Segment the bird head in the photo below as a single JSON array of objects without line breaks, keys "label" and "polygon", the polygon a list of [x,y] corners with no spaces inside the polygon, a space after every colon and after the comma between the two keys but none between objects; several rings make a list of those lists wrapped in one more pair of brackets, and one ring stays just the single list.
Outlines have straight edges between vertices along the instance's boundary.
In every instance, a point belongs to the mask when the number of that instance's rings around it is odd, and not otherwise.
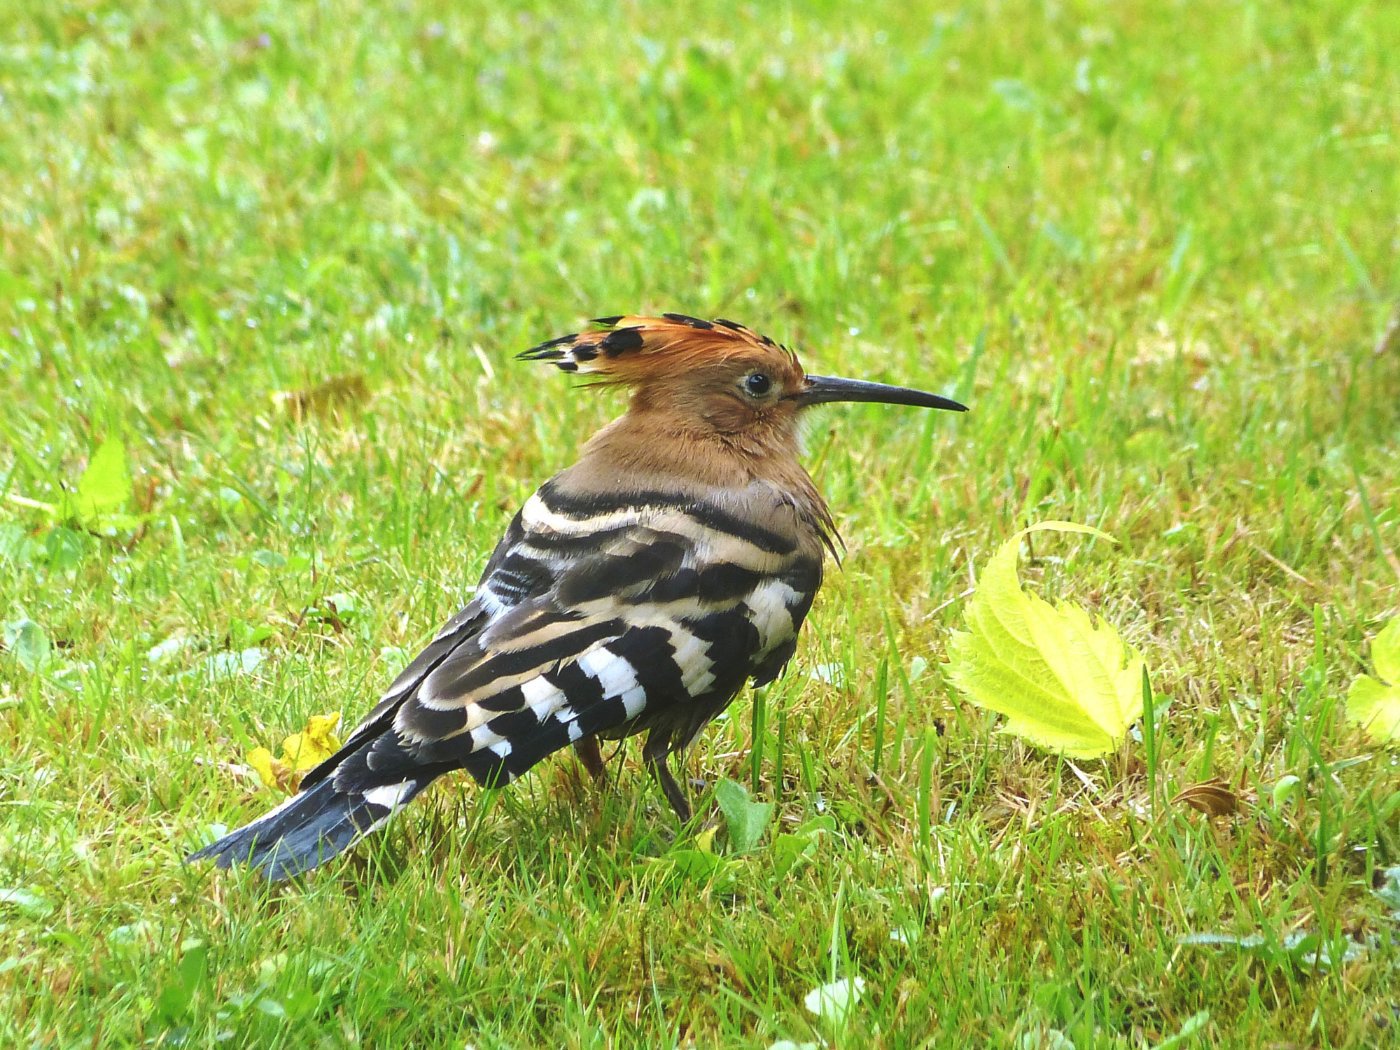
[{"label": "bird head", "polygon": [[720,318],[713,322],[669,312],[659,317],[621,315],[594,320],[592,329],[550,340],[520,354],[522,359],[550,362],[564,372],[584,374],[606,385],[625,385],[633,389],[632,412],[667,412],[722,437],[768,436],[793,437],[802,411],[814,405],[840,401],[872,402],[965,411],[964,405],[942,396],[914,389],[856,380],[806,374],[794,352],[738,323]]}]

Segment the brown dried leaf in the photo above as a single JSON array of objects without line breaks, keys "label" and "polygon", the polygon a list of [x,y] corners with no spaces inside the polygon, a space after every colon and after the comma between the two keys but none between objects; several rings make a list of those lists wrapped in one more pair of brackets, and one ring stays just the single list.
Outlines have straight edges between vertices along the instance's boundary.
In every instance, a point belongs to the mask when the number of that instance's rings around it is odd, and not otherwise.
[{"label": "brown dried leaf", "polygon": [[1188,786],[1172,798],[1172,804],[1184,804],[1211,817],[1218,817],[1231,815],[1237,812],[1241,805],[1241,798],[1223,780],[1215,779]]},{"label": "brown dried leaf", "polygon": [[273,401],[294,419],[301,420],[310,415],[319,415],[335,411],[362,401],[368,397],[368,385],[364,376],[359,373],[332,378],[307,389],[275,392],[272,396]]}]

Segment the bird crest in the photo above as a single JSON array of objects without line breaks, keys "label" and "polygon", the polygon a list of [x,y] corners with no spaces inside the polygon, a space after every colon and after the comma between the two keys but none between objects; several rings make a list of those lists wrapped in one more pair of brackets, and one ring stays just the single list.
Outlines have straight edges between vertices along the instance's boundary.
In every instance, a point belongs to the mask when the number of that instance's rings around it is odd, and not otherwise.
[{"label": "bird crest", "polygon": [[800,379],[802,370],[793,351],[737,322],[721,318],[711,321],[677,313],[666,313],[660,316],[622,315],[593,319],[591,329],[551,339],[519,354],[520,359],[552,363],[563,372],[595,375],[605,381],[624,383],[642,382],[649,378],[682,373],[738,358],[771,359]]}]

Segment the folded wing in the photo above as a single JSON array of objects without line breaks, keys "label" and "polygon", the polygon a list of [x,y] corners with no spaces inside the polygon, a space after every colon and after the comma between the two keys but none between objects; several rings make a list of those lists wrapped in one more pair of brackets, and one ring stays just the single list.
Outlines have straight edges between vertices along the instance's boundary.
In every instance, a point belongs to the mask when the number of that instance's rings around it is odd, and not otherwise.
[{"label": "folded wing", "polygon": [[648,761],[658,762],[669,798],[674,787],[664,760],[728,703],[751,675],[763,683],[775,676],[793,652],[794,639],[820,581],[820,555],[725,508],[670,493],[635,493],[627,497],[566,495],[547,483],[516,517],[488,564],[474,598],[402,672],[338,752],[304,778],[301,792],[277,809],[194,855],[227,864],[249,862],[276,880],[315,867],[375,828],[445,772],[464,768],[485,786],[503,786],[554,751],[589,738],[649,730]]}]

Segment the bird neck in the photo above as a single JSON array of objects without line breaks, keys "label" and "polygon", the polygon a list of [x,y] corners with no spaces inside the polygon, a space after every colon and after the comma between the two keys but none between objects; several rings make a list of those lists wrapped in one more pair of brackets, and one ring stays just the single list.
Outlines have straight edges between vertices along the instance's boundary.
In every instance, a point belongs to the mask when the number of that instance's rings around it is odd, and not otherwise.
[{"label": "bird neck", "polygon": [[789,522],[803,548],[819,557],[823,547],[835,554],[840,543],[830,512],[812,480],[797,458],[799,449],[797,434],[725,434],[687,423],[673,414],[631,411],[600,430],[585,444],[578,462],[554,480],[573,491],[668,492],[718,501],[741,514],[744,508],[759,516],[774,515]]},{"label": "bird neck", "polygon": [[726,434],[663,411],[639,411],[635,408],[597,432],[584,446],[581,460],[621,478],[645,480],[650,484],[667,481],[722,488],[740,488],[762,480],[786,489],[811,488],[811,480],[798,460],[799,446],[797,435],[773,427]]}]

